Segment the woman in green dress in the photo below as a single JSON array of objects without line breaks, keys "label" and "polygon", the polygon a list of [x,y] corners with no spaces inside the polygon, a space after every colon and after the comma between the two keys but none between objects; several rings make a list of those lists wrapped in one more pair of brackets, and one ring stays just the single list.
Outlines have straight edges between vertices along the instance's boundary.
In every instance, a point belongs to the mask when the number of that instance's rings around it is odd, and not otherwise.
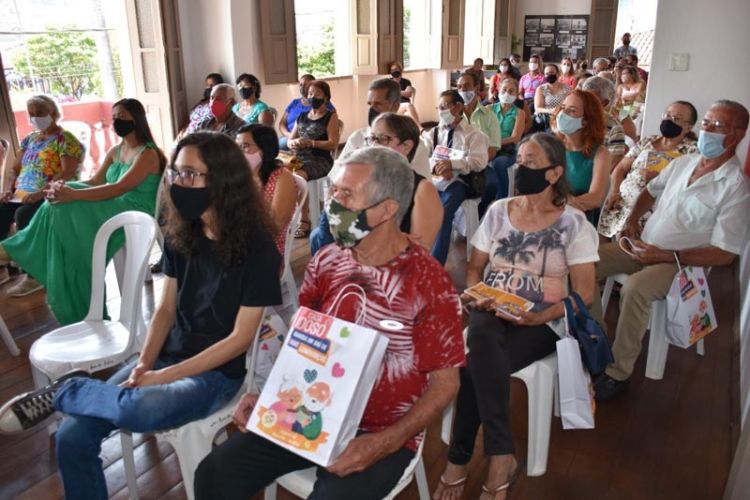
[{"label": "woman in green dress", "polygon": [[[47,200],[40,208],[25,229],[0,243],[0,266],[12,259],[47,287],[47,300],[58,321],[63,325],[81,321],[88,312],[91,290],[91,262],[95,235],[102,224],[115,215],[128,210],[138,210],[154,215],[157,190],[166,161],[163,153],[155,145],[147,121],[144,107],[138,100],[125,98],[115,103],[112,108],[113,128],[123,141],[107,153],[102,166],[93,178],[86,182],[55,182],[46,190]],[[124,244],[124,233],[116,231],[109,243],[106,258],[110,259]]]}]

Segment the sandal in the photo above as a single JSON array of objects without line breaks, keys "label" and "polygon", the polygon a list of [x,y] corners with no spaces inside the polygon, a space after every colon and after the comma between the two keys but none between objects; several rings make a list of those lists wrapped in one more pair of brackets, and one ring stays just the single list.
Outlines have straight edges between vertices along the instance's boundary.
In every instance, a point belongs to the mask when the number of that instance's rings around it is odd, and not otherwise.
[{"label": "sandal", "polygon": [[294,236],[297,239],[307,238],[311,232],[311,222],[308,220],[301,220],[299,225],[295,231]]},{"label": "sandal", "polygon": [[461,491],[459,491],[459,499],[463,491],[463,487],[467,481],[468,477],[469,476],[465,476],[455,481],[451,482],[447,482],[443,476],[441,475],[439,479],[439,483],[438,488],[433,494],[432,498],[435,500],[439,500],[444,492],[449,489],[461,487]]},{"label": "sandal", "polygon": [[496,487],[491,489],[486,486],[488,485],[482,485],[482,494],[490,494],[493,500],[497,494],[506,490],[509,492],[525,466],[525,460],[521,460],[516,462],[516,466],[512,473],[508,476],[508,480],[504,483]]}]

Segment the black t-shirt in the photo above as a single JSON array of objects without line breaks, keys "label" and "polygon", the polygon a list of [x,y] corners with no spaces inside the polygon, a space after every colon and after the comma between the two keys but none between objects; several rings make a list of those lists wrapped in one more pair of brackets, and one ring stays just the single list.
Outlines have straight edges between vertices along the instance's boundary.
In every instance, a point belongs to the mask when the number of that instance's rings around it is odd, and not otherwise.
[{"label": "black t-shirt", "polygon": [[[405,91],[408,87],[412,86],[411,81],[402,77],[399,82],[401,92]],[[411,99],[402,96],[399,101],[402,103],[409,103]]]},{"label": "black t-shirt", "polygon": [[[168,276],[177,280],[177,296],[176,321],[160,353],[160,358],[167,362],[174,363],[190,358],[228,336],[232,332],[240,306],[259,307],[281,304],[279,271],[281,259],[270,235],[260,233],[257,237],[256,250],[248,255],[243,262],[228,267],[223,264],[217,255],[215,243],[203,236],[192,255],[188,257],[176,251],[166,241],[162,261],[163,272]],[[229,378],[242,378],[245,374],[245,353],[216,368]]]}]

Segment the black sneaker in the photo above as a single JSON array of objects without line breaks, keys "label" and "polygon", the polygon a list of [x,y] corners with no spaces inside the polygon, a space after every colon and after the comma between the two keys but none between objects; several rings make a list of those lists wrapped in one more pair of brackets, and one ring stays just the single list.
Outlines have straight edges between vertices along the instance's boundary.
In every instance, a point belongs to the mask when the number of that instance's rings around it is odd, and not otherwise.
[{"label": "black sneaker", "polygon": [[89,373],[82,370],[75,370],[64,375],[45,387],[16,396],[0,408],[0,433],[12,434],[24,431],[42,423],[55,412],[52,403],[56,393],[64,382],[75,377],[90,377]]},{"label": "black sneaker", "polygon": [[618,381],[609,376],[605,373],[602,373],[597,379],[594,384],[595,398],[598,401],[604,401],[612,399],[622,393],[628,387],[629,380]]}]

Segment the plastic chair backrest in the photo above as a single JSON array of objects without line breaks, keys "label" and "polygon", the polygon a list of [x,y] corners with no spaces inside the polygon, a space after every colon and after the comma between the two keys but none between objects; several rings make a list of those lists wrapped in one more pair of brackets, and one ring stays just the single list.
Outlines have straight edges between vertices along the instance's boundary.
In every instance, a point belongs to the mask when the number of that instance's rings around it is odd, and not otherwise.
[{"label": "plastic chair backrest", "polygon": [[[343,121],[339,119],[338,121],[339,129],[339,145],[341,144],[343,133],[344,127],[344,123]],[[332,154],[334,161],[337,160],[340,153],[341,148],[338,145],[332,152]]]},{"label": "plastic chair backrest", "polygon": [[287,278],[287,274],[291,272],[291,266],[290,262],[294,238],[294,233],[300,221],[302,210],[307,198],[307,181],[303,178],[293,173],[293,178],[296,185],[297,197],[296,205],[294,213],[287,229],[284,252],[284,269],[282,275],[282,281]]},{"label": "plastic chair backrest", "polygon": [[156,222],[152,216],[138,211],[127,211],[114,216],[103,224],[96,234],[92,259],[92,283],[90,307],[85,321],[101,321],[103,317],[106,261],[106,255],[108,243],[111,236],[115,231],[122,228],[125,233],[125,265],[123,283],[121,288],[120,322],[129,327],[137,324],[137,314],[140,309],[141,289],[144,278],[148,256],[155,239],[157,228]]}]

